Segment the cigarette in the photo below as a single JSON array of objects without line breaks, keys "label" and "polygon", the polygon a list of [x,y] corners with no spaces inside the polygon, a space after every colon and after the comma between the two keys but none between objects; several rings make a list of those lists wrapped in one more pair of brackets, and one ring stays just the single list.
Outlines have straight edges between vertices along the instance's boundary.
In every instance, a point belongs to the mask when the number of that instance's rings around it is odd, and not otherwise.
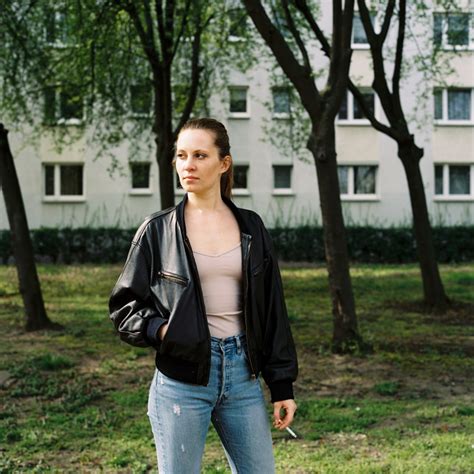
[{"label": "cigarette", "polygon": [[296,434],[291,428],[287,427],[286,428],[286,429],[291,436],[296,439],[298,436]]}]

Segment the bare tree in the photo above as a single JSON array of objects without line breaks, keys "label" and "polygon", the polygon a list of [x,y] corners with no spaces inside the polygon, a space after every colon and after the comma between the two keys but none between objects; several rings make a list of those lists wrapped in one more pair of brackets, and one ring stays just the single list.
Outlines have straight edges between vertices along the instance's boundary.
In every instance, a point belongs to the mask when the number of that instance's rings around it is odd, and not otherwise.
[{"label": "bare tree", "polygon": [[[295,42],[297,53],[302,57],[302,65],[286,39],[269,17],[261,1],[242,0],[247,10],[261,36],[274,55],[282,70],[294,86],[311,121],[311,132],[307,142],[307,147],[313,155],[317,173],[325,246],[326,261],[328,270],[334,322],[332,345],[334,351],[341,352],[364,348],[365,345],[359,333],[349,268],[347,244],[343,219],[337,170],[335,143],[335,119],[347,87],[351,53],[351,39],[354,1],[346,0],[343,7],[341,1],[333,0],[332,19],[332,49],[327,80],[324,88],[320,90],[315,81],[314,73],[306,46],[295,23],[295,12],[287,0],[281,2],[286,20],[286,24]],[[320,32],[314,18],[310,16],[306,19],[312,31],[318,36]]]},{"label": "bare tree", "polygon": [[8,141],[8,132],[0,122],[0,184],[3,191],[10,228],[12,247],[18,276],[20,291],[23,299],[26,315],[26,330],[30,331],[42,329],[62,329],[61,325],[51,322],[46,313],[35,262],[32,242],[30,236],[20,187]]}]

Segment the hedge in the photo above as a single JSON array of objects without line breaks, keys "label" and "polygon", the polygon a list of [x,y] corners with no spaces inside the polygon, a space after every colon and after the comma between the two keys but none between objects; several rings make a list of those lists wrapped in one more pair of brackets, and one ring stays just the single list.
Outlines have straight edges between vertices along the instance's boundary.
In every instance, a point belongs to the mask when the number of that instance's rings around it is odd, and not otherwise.
[{"label": "hedge", "polygon": [[[99,228],[41,228],[30,231],[37,261],[57,263],[123,263],[127,255],[135,229]],[[347,227],[347,237],[351,262],[380,263],[403,263],[416,261],[416,247],[411,228]],[[270,230],[279,258],[285,261],[324,262],[323,230],[318,227],[303,227],[294,228],[276,228]],[[442,263],[456,263],[474,261],[474,226],[458,226],[454,227],[434,227],[433,232],[438,261]],[[9,230],[2,230],[0,234],[0,262],[4,264],[12,261]]]}]

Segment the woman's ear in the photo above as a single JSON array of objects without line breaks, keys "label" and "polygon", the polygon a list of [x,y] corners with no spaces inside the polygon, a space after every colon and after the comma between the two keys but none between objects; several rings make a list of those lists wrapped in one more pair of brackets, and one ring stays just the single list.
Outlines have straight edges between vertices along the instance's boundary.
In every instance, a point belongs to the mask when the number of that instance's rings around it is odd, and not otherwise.
[{"label": "woman's ear", "polygon": [[222,166],[222,172],[224,173],[228,171],[232,163],[232,159],[230,155],[226,155],[222,161],[221,160]]}]

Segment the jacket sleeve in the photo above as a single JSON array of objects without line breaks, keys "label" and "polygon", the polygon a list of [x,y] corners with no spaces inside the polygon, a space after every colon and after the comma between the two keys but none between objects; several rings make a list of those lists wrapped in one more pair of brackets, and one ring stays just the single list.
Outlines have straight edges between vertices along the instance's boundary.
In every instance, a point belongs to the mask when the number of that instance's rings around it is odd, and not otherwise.
[{"label": "jacket sleeve", "polygon": [[159,327],[168,321],[158,311],[151,298],[150,291],[150,259],[146,257],[146,252],[137,242],[133,242],[122,272],[110,295],[109,304],[109,315],[121,339],[131,345],[141,347],[151,346],[158,348],[160,341],[158,334]]},{"label": "jacket sleeve", "polygon": [[267,257],[268,261],[265,271],[266,315],[266,324],[264,336],[264,345],[265,351],[262,375],[270,390],[272,402],[294,398],[293,391],[293,383],[296,379],[298,372],[298,365],[296,351],[288,319],[287,310],[285,302],[281,277],[277,259],[272,240],[267,230],[263,228],[264,236],[268,250]]}]

